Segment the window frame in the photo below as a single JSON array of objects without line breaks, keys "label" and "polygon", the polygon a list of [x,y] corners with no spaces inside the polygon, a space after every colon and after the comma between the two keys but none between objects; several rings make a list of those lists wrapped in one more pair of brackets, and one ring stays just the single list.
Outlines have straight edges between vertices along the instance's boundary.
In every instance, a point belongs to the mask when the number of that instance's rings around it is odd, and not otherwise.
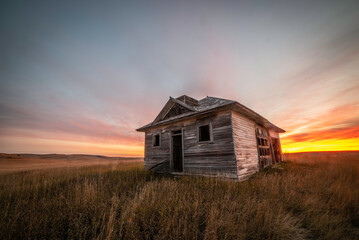
[{"label": "window frame", "polygon": [[271,156],[271,152],[270,147],[271,149],[270,142],[270,138],[265,130],[260,128],[261,127],[256,126],[256,134],[258,153],[260,158],[264,158],[269,157]]},{"label": "window frame", "polygon": [[[197,142],[199,143],[203,143],[212,142],[213,140],[213,136],[212,125],[210,121],[209,123],[201,124],[197,126]],[[209,140],[207,140],[201,141],[200,138],[200,128],[204,126],[208,126],[207,125],[209,126]]]},{"label": "window frame", "polygon": [[[152,137],[152,146],[153,148],[157,148],[161,147],[161,133],[159,132],[155,133],[154,133]],[[156,136],[158,135],[159,137],[159,145],[155,145],[156,141]]]}]

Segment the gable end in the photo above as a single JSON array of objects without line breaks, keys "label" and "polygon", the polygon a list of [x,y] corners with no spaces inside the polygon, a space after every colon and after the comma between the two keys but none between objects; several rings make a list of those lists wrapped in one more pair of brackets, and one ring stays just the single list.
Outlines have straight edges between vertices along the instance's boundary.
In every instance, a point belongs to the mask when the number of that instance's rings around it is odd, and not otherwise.
[{"label": "gable end", "polygon": [[164,117],[163,120],[180,115],[181,115],[188,112],[193,112],[187,108],[184,107],[176,103],[175,103],[171,109],[169,111]]}]

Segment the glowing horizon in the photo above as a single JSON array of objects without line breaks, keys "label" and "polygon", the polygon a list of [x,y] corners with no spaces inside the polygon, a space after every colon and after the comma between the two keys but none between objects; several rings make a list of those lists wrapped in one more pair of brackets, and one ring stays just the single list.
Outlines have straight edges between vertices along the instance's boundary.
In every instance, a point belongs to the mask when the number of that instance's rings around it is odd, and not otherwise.
[{"label": "glowing horizon", "polygon": [[173,3],[153,0],[147,1],[109,1],[105,4],[79,1],[44,2],[35,0],[31,2],[25,1],[20,4],[15,2],[1,3],[0,16],[0,152],[11,153],[76,153],[117,156],[143,156],[144,134],[134,130],[153,120],[171,95],[177,97],[184,94],[200,99],[206,96],[220,97],[235,100],[251,109],[287,131],[281,138],[283,152],[359,150],[359,12],[359,3],[354,1],[301,2],[221,1],[188,1]]}]

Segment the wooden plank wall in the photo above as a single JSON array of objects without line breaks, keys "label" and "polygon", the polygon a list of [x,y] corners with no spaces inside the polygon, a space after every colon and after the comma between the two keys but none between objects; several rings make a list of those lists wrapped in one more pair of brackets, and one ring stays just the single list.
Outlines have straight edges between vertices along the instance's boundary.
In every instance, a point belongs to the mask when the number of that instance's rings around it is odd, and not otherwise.
[{"label": "wooden plank wall", "polygon": [[[184,167],[185,173],[205,175],[217,175],[229,178],[237,179],[236,168],[236,164],[234,152],[231,121],[231,115],[229,111],[225,112],[219,113],[215,115],[189,122],[185,125],[184,132]],[[198,142],[198,126],[204,125],[206,124],[211,124],[212,134],[210,142]]]},{"label": "wooden plank wall", "polygon": [[239,180],[243,180],[247,178],[259,170],[258,165],[258,154],[256,137],[255,130],[255,122],[237,113],[232,111],[232,120],[234,141],[236,161],[237,163],[237,171]]},{"label": "wooden plank wall", "polygon": [[[159,129],[148,132],[145,133],[145,152],[144,167],[145,169],[149,169],[154,166],[158,164],[160,164],[155,170],[159,172],[170,172],[170,135],[168,131],[160,130],[162,129]],[[156,134],[160,134],[160,146],[158,147],[154,147],[153,144],[153,135]]]},{"label": "wooden plank wall", "polygon": [[[160,169],[156,167],[156,171],[170,172],[170,143],[171,131],[181,129],[183,129],[184,159],[184,173],[196,175],[213,175],[237,179],[236,159],[235,159],[231,120],[231,112],[219,112],[201,119],[194,119],[185,121],[151,131],[146,133],[145,142],[145,168],[148,169],[157,164],[164,161],[169,162],[161,165]],[[198,142],[198,126],[211,123],[212,134],[210,142]],[[153,134],[161,132],[161,147],[153,147],[152,142]]]},{"label": "wooden plank wall", "polygon": [[279,140],[279,133],[272,130],[269,130],[270,137],[273,138],[278,138]]}]

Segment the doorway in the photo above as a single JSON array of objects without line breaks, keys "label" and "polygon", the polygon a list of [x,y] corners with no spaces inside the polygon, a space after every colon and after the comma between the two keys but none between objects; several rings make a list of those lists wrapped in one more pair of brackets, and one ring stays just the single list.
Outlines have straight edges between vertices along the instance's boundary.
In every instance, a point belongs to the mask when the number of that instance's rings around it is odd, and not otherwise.
[{"label": "doorway", "polygon": [[175,172],[183,172],[183,162],[182,143],[182,131],[174,131],[172,134],[172,152],[173,170]]},{"label": "doorway", "polygon": [[273,153],[274,157],[274,163],[280,163],[281,161],[281,157],[280,144],[278,139],[274,138],[272,138]]}]

